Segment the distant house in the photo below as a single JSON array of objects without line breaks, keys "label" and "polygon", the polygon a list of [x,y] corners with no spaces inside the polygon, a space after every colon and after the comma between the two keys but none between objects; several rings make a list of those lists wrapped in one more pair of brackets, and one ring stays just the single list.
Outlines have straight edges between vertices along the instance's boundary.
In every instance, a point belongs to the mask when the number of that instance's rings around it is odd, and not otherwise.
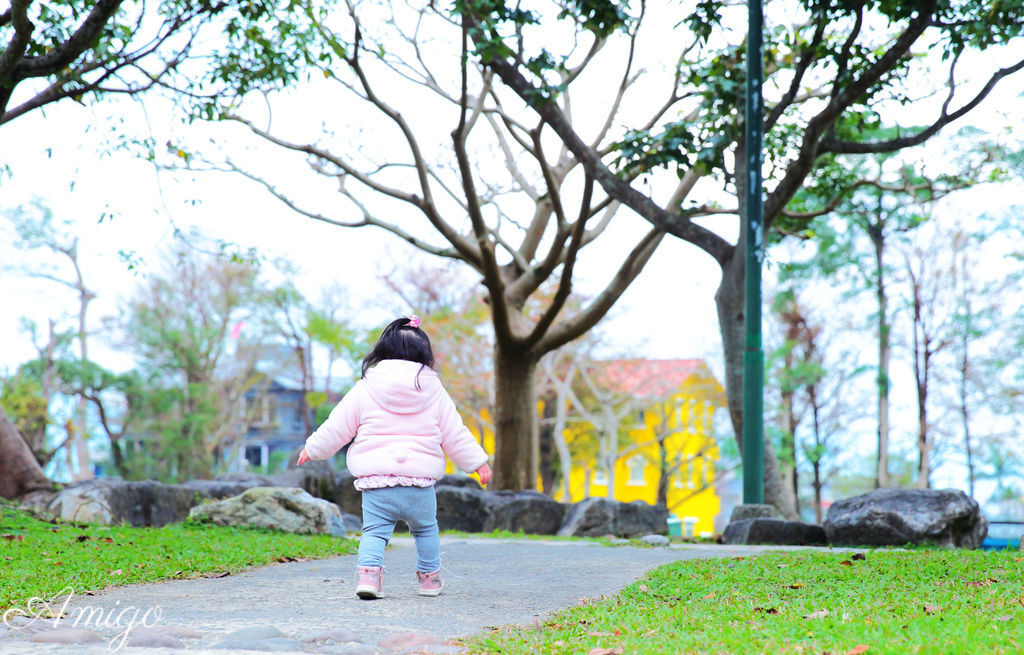
[{"label": "distant house", "polygon": [[[600,386],[614,397],[621,416],[615,430],[617,437],[613,453],[598,443],[603,427],[577,420],[567,426],[564,435],[573,457],[567,499],[560,483],[555,485],[553,496],[560,501],[577,502],[587,497],[609,497],[624,502],[639,500],[652,504],[657,502],[659,483],[664,484],[668,510],[684,521],[694,534],[714,534],[721,503],[716,486],[719,481],[715,466],[720,456],[714,440],[713,420],[716,410],[725,405],[724,389],[701,359],[625,359],[592,362]],[[482,435],[475,433],[487,452],[493,454],[493,432],[486,428]],[[472,431],[477,422],[466,421]],[[489,419],[486,409],[478,413]],[[615,460],[610,468],[606,465],[609,460]],[[543,414],[543,402],[537,410]],[[449,463],[449,473],[455,468]]]},{"label": "distant house", "polygon": [[[304,389],[294,348],[279,344],[266,346],[256,367],[262,379],[247,390],[239,407],[238,419],[243,426],[248,425],[240,444],[236,445],[225,459],[225,468],[231,472],[243,472],[255,469],[268,473],[284,470],[292,457],[296,457],[309,434],[317,425],[315,418],[316,407],[311,407],[310,395],[319,395],[321,399],[336,402],[342,395],[332,391],[328,396],[322,393],[309,395],[310,389]],[[322,391],[328,384],[323,378],[312,381],[313,387]]]},{"label": "distant house", "polygon": [[302,446],[307,438],[305,413],[311,426],[313,422],[312,410],[308,407],[301,386],[282,378],[274,378],[265,386],[259,386],[246,393],[240,412],[251,420],[250,426],[244,437],[242,452],[243,462],[235,462],[231,468],[236,471],[257,468],[270,472],[284,468],[288,458]]},{"label": "distant house", "polygon": [[[715,517],[720,513],[720,499],[717,492],[715,467],[719,454],[713,435],[714,412],[724,405],[724,391],[702,359],[628,359],[597,362],[603,386],[620,396],[629,396],[635,412],[623,420],[612,471],[598,450],[573,465],[569,501],[576,502],[588,496],[611,497],[624,503],[639,500],[653,504],[657,500],[659,483],[665,485],[666,504],[670,512],[682,519],[695,534],[713,534]],[[569,427],[566,437],[570,444],[600,429],[585,423]]]}]

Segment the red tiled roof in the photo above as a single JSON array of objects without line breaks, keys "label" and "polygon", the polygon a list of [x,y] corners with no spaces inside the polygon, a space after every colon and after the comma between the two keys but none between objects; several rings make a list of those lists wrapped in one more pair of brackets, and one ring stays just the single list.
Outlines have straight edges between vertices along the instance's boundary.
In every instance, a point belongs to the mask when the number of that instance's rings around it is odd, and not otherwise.
[{"label": "red tiled roof", "polygon": [[644,397],[665,397],[678,390],[691,375],[703,373],[710,375],[702,359],[625,359],[592,362],[601,384],[617,392]]}]

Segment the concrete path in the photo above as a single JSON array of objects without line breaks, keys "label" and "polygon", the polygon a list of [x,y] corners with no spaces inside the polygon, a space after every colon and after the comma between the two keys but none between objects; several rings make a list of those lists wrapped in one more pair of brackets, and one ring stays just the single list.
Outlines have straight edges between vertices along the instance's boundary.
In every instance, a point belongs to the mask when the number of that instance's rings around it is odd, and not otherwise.
[{"label": "concrete path", "polygon": [[42,653],[106,653],[123,648],[128,653],[167,653],[180,651],[216,654],[301,651],[319,653],[459,652],[447,640],[507,624],[532,624],[549,613],[590,598],[612,595],[651,569],[676,560],[758,554],[767,548],[744,546],[674,546],[670,548],[609,547],[579,542],[483,539],[442,537],[444,593],[438,598],[418,597],[414,573],[415,552],[410,538],[396,538],[385,556],[384,600],[362,601],[353,596],[355,555],[322,560],[277,564],[222,578],[186,580],[113,588],[94,596],[73,596],[50,603],[53,609],[63,608],[67,616],[57,621],[12,620],[13,627],[0,626],[0,653],[23,655]]}]

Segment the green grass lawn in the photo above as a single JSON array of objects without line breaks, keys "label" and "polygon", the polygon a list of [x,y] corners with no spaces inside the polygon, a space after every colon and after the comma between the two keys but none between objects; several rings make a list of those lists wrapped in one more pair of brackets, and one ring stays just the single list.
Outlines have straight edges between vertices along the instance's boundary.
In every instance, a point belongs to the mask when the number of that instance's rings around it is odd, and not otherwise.
[{"label": "green grass lawn", "polygon": [[259,529],[219,527],[192,523],[177,524],[156,528],[110,527],[92,525],[43,522],[8,505],[0,505],[0,613],[10,608],[24,608],[31,597],[51,599],[70,586],[78,596],[107,587],[142,582],[209,576],[221,576],[277,561],[328,557],[356,552],[357,541],[322,535],[300,535]]},{"label": "green grass lawn", "polygon": [[657,569],[613,598],[589,602],[564,611],[539,625],[506,627],[465,642],[471,653],[581,653],[589,655],[703,653],[810,653],[819,654],[935,653],[1024,653],[1024,559],[1021,552],[911,550],[867,552],[863,560],[841,552],[777,552],[755,557],[677,562]]}]

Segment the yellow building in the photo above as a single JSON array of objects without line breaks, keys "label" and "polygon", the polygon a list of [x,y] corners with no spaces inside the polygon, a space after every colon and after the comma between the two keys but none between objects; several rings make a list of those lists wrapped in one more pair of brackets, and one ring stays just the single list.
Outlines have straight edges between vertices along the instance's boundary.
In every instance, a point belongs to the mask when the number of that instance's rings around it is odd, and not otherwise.
[{"label": "yellow building", "polygon": [[[668,512],[680,518],[694,535],[712,535],[721,504],[714,485],[718,453],[713,435],[713,418],[716,410],[725,404],[724,390],[701,359],[648,360],[632,359],[588,363],[586,372],[592,383],[588,409],[577,407],[569,410],[573,418],[562,433],[572,458],[567,495],[562,482],[555,483],[552,496],[563,502],[577,502],[588,497],[608,497],[625,503],[640,500],[653,504],[659,499],[659,484],[663,484]],[[478,421],[466,421],[469,426],[488,452],[493,453],[493,432]]]},{"label": "yellow building", "polygon": [[[724,405],[724,390],[701,359],[645,360],[636,359],[596,362],[596,377],[619,410],[620,421],[614,439],[606,429],[584,422],[566,429],[566,438],[573,456],[568,501],[577,502],[587,497],[609,497],[622,502],[642,501],[653,504],[658,500],[659,483],[663,484],[668,511],[683,520],[694,535],[711,535],[714,531],[714,520],[720,509],[720,501],[714,485],[718,452],[713,435],[713,420],[716,409]],[[560,487],[554,497],[564,501],[564,493]]]}]

